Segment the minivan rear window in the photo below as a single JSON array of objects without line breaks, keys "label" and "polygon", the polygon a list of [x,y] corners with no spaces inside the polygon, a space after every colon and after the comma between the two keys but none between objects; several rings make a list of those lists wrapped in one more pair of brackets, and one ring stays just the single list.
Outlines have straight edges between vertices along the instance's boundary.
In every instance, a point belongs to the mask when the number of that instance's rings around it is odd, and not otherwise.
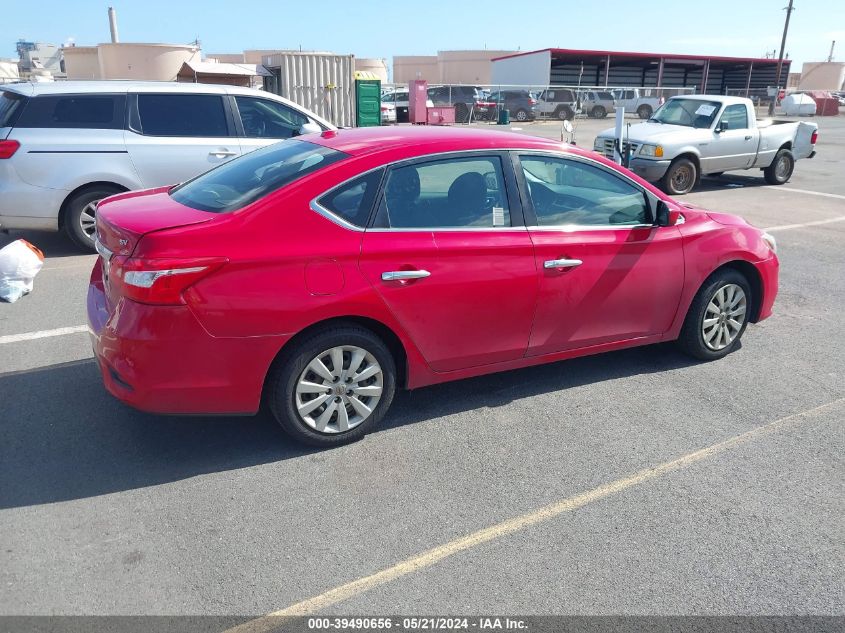
[{"label": "minivan rear window", "polygon": [[0,92],[0,128],[7,127],[13,127],[26,101],[26,98],[16,93],[8,91]]},{"label": "minivan rear window", "polygon": [[211,170],[170,190],[172,199],[183,205],[200,210],[215,213],[225,213],[238,210],[275,191],[309,174],[347,157],[344,153],[305,141],[287,140],[254,151]]}]

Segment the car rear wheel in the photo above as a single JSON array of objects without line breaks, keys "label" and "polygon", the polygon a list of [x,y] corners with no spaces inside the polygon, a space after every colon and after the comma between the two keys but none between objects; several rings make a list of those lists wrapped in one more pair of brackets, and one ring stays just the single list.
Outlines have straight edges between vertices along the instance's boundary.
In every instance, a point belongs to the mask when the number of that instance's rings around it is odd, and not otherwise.
[{"label": "car rear wheel", "polygon": [[751,308],[751,291],[747,280],[741,273],[732,269],[724,269],[713,274],[705,282],[693,300],[684,323],[678,343],[682,350],[695,357],[704,360],[714,360],[725,356],[735,348],[747,326]]},{"label": "car rear wheel", "polygon": [[572,120],[574,117],[574,112],[569,107],[565,106],[561,106],[556,109],[555,116],[560,120]]},{"label": "car rear wheel", "polygon": [[593,118],[604,118],[608,115],[606,109],[602,106],[595,106],[591,112]]},{"label": "car rear wheel", "polygon": [[637,113],[640,119],[646,119],[650,118],[653,112],[652,108],[647,105],[642,105],[637,109]]},{"label": "car rear wheel", "polygon": [[787,149],[780,149],[776,155],[770,166],[764,169],[764,178],[768,184],[779,185],[786,183],[790,178],[794,170],[794,157],[791,151]]},{"label": "car rear wheel", "polygon": [[280,357],[270,374],[267,396],[272,413],[284,430],[292,437],[304,443],[323,447],[341,445],[360,439],[376,426],[389,408],[395,392],[396,372],[393,357],[383,341],[369,330],[351,324],[337,326],[320,331],[296,343]]},{"label": "car rear wheel", "polygon": [[668,169],[661,182],[662,189],[671,195],[682,195],[691,191],[695,185],[697,178],[697,169],[695,163],[688,159],[684,158],[679,158],[674,160]]},{"label": "car rear wheel", "polygon": [[523,109],[518,109],[515,114],[514,117],[517,121],[523,122],[528,120],[529,116],[527,111]]},{"label": "car rear wheel", "polygon": [[91,251],[95,250],[94,244],[96,225],[96,205],[103,199],[123,191],[116,187],[98,186],[80,192],[66,202],[66,212],[64,218],[64,228],[67,234],[76,245],[83,249]]}]

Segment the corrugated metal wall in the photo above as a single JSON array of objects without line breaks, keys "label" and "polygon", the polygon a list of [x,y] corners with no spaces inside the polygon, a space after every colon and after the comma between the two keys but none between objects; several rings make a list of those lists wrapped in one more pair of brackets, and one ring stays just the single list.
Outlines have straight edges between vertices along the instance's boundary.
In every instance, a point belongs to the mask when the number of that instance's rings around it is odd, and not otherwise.
[{"label": "corrugated metal wall", "polygon": [[265,80],[265,88],[297,103],[339,126],[353,126],[355,121],[354,56],[323,53],[290,52],[265,56],[262,63],[274,75]]}]

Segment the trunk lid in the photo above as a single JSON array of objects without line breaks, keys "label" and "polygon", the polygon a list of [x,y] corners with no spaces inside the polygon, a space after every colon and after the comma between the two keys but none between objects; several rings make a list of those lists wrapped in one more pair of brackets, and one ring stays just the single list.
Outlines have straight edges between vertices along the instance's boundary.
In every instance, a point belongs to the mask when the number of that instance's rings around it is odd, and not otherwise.
[{"label": "trunk lid", "polygon": [[156,231],[206,222],[218,216],[214,214],[185,206],[174,201],[168,194],[169,186],[150,190],[129,192],[110,197],[101,202],[97,208],[97,240],[102,254],[102,247],[116,255],[126,256],[131,255],[140,239],[146,234]]}]

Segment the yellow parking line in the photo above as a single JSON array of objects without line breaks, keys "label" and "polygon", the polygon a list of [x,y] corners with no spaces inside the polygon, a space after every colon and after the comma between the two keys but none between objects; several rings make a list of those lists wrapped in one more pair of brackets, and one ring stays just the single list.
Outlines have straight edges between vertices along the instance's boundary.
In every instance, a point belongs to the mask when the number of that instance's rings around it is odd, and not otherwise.
[{"label": "yellow parking line", "polygon": [[312,614],[416,571],[429,567],[448,557],[551,519],[632,487],[686,467],[762,436],[799,422],[845,402],[845,398],[840,398],[835,401],[784,417],[723,441],[684,455],[680,458],[641,470],[628,477],[616,480],[588,491],[545,506],[536,510],[477,531],[434,548],[375,573],[344,584],[323,593],[262,617],[249,621],[230,629],[225,633],[260,633],[273,630],[279,623],[273,619],[283,616],[300,616]]}]

